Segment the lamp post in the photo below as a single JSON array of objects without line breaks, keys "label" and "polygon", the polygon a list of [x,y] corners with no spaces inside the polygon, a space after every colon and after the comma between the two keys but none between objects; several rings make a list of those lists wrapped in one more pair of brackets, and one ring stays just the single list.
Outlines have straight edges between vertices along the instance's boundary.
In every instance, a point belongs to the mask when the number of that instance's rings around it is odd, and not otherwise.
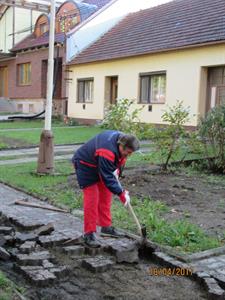
[{"label": "lamp post", "polygon": [[47,82],[47,94],[46,99],[45,118],[45,122],[44,129],[41,134],[40,139],[37,171],[38,173],[49,174],[53,173],[54,169],[54,151],[53,134],[51,129],[52,113],[53,84],[54,62],[54,55],[55,33],[55,0],[51,0],[50,18],[49,39],[49,52],[48,59]]}]

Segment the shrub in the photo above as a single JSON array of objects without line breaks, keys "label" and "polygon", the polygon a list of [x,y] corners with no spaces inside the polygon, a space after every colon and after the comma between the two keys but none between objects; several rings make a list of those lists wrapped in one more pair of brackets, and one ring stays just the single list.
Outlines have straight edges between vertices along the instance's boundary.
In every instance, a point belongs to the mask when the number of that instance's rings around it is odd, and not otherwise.
[{"label": "shrub", "polygon": [[120,99],[122,100],[118,100],[116,104],[114,104],[109,107],[101,126],[106,129],[112,129],[122,131],[122,132],[135,134],[138,138],[143,139],[147,137],[145,136],[149,136],[149,131],[151,131],[152,127],[150,124],[144,124],[140,122],[140,120],[139,115],[143,108],[143,106],[139,108],[132,110],[131,107],[133,103],[134,102],[128,99]]},{"label": "shrub", "polygon": [[204,162],[204,167],[214,172],[225,173],[225,104],[214,107],[208,112],[205,118],[201,118],[199,126],[199,134],[202,139],[204,145],[205,155],[210,158]]},{"label": "shrub", "polygon": [[181,152],[181,149],[186,149],[186,142],[187,134],[184,128],[184,124],[189,120],[189,108],[183,108],[183,101],[179,101],[173,106],[168,108],[168,110],[164,112],[162,116],[162,120],[169,124],[161,130],[155,130],[154,140],[155,150],[158,153],[164,170],[167,170],[170,161]]}]

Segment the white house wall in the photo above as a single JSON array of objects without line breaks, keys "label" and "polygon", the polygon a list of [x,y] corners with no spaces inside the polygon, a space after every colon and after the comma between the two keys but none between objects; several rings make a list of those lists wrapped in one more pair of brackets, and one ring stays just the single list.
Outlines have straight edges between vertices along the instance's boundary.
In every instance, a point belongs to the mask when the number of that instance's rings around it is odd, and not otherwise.
[{"label": "white house wall", "polygon": [[129,13],[137,11],[143,9],[155,6],[164,3],[172,1],[170,0],[117,0],[107,8],[106,8],[99,12],[95,15],[91,16],[90,19],[85,22],[75,29],[75,30],[68,33],[67,42],[67,61],[69,61],[73,58],[79,53],[103,35],[118,23],[123,17]]},{"label": "white house wall", "polygon": [[[149,105],[144,105],[144,108],[140,115],[143,122],[152,123],[162,123],[161,117],[164,110],[169,106],[175,104],[177,100],[183,101],[185,107],[190,107],[191,120],[185,125],[197,126],[199,114],[204,114],[206,102],[206,85],[207,83],[206,76],[203,70],[207,70],[207,67],[221,65],[225,65],[225,45],[218,45],[193,49],[176,51],[133,58],[123,59],[107,62],[93,63],[84,65],[70,66],[72,79],[72,83],[69,84],[69,90],[68,113],[69,117],[81,119],[94,119],[101,120],[104,116],[105,92],[105,76],[118,76],[118,99],[126,98],[135,100],[136,104],[132,108],[140,108],[141,104],[137,104],[139,92],[139,74],[146,72],[166,71],[167,78],[166,89],[166,104],[152,104],[152,112],[148,111]],[[94,77],[94,100],[91,104],[86,103],[84,108],[82,103],[77,103],[77,79],[86,78]]]},{"label": "white house wall", "polygon": [[21,33],[16,33],[15,36],[15,44],[19,42],[23,39],[33,31],[32,26],[33,25],[34,25],[37,19],[37,18],[41,13],[36,11],[32,11],[32,13],[30,10],[19,8],[15,8],[15,25],[16,23],[15,30],[16,32],[25,30],[27,30]]},{"label": "white house wall", "polygon": [[8,8],[5,13],[0,20],[0,50],[2,50],[4,52],[9,52],[9,49],[12,48],[12,36],[10,36],[13,30],[13,25],[12,21],[13,19],[13,10],[12,8]]},{"label": "white house wall", "polygon": [[[33,11],[31,15],[31,11],[27,9],[23,9],[21,8],[15,7],[15,41],[14,39],[15,44],[19,42],[32,32],[28,29],[31,27],[31,21],[33,26],[34,25],[38,16],[39,16],[41,12]],[[13,34],[12,36],[13,30],[13,7],[9,7],[4,14],[0,20],[0,50],[1,50],[6,53],[13,47]],[[27,30],[25,32],[21,33],[16,33],[23,30]]]}]

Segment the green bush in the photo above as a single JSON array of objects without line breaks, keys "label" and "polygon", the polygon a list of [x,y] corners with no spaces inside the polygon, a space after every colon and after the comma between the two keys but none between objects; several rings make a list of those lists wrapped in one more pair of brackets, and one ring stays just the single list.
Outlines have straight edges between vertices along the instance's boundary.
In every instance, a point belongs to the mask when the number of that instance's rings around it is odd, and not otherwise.
[{"label": "green bush", "polygon": [[187,149],[186,140],[187,142],[187,133],[184,128],[184,124],[189,120],[189,109],[183,107],[183,101],[179,101],[173,106],[168,108],[168,110],[164,112],[162,116],[162,120],[168,124],[161,130],[155,128],[154,141],[155,151],[158,153],[164,170],[167,170],[171,159],[176,157],[181,151],[181,149]]},{"label": "green bush", "polygon": [[199,134],[202,140],[204,147],[206,157],[209,157],[209,159],[204,161],[204,165],[203,167],[208,169],[213,172],[225,173],[225,104],[214,107],[208,112],[205,118],[201,118],[199,126]]},{"label": "green bush", "polygon": [[149,136],[152,129],[152,125],[148,124],[144,124],[140,122],[140,120],[139,115],[143,108],[143,106],[139,108],[132,110],[131,107],[133,103],[134,102],[128,99],[121,99],[117,101],[117,103],[110,106],[109,107],[101,126],[105,129],[112,129],[122,131],[122,132],[135,134],[138,138],[143,139]]}]

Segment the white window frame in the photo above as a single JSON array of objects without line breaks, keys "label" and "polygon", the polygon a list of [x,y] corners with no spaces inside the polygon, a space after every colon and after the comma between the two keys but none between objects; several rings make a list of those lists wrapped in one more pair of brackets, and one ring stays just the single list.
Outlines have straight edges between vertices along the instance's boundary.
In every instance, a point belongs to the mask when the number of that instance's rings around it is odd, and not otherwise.
[{"label": "white window frame", "polygon": [[[139,75],[140,80],[139,99],[139,103],[142,104],[164,104],[166,101],[166,82],[167,78],[166,71],[161,71],[161,72],[141,73]],[[157,95],[155,98],[154,94],[153,80],[157,78],[157,89],[156,93]],[[146,87],[145,94],[144,96],[144,90],[143,84],[144,86],[144,79]]]},{"label": "white window frame", "polygon": [[93,103],[94,84],[94,78],[79,78],[77,81],[77,103]]}]

